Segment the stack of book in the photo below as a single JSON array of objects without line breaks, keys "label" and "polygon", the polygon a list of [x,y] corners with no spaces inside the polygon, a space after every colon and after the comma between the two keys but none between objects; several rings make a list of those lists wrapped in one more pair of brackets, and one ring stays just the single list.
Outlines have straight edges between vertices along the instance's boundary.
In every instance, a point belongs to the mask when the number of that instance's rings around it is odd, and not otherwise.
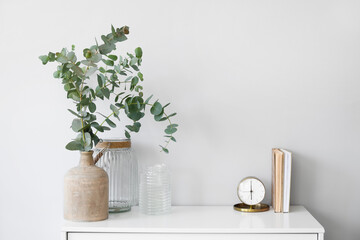
[{"label": "stack of book", "polygon": [[290,202],[291,173],[292,157],[292,153],[284,149],[274,148],[272,151],[272,205],[274,209],[274,212],[280,213],[284,212],[285,213],[289,212]]}]

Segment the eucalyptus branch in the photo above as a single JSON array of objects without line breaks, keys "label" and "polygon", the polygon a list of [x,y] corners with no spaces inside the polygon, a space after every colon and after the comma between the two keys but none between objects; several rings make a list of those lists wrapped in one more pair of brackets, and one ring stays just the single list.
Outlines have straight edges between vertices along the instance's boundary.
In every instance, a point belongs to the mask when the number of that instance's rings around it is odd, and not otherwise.
[{"label": "eucalyptus branch", "polygon": [[[176,115],[176,113],[168,114],[163,110],[169,105],[162,106],[157,100],[152,104],[148,103],[151,97],[145,100],[143,98],[143,87],[140,83],[144,80],[143,75],[140,71],[143,53],[140,47],[136,48],[134,53],[128,53],[125,57],[111,54],[116,48],[116,44],[127,39],[126,35],[129,33],[129,28],[126,26],[116,29],[113,26],[111,33],[100,37],[105,42],[99,46],[96,41],[96,45],[83,49],[83,56],[86,58],[78,61],[73,46],[70,52],[65,48],[58,52],[54,53],[50,52],[48,54],[39,57],[43,64],[50,62],[56,62],[60,63],[52,76],[62,79],[62,83],[67,94],[67,98],[74,100],[76,104],[76,111],[68,109],[76,117],[73,121],[71,127],[77,135],[75,139],[67,144],[66,149],[71,150],[89,151],[101,140],[97,137],[97,133],[110,130],[111,129],[103,124],[107,123],[112,129],[117,125],[109,119],[113,116],[118,117],[120,110],[124,109],[126,114],[129,119],[133,120],[133,125],[126,125],[125,136],[130,139],[130,132],[139,132],[141,125],[139,120],[145,116],[145,106],[151,106],[150,112],[154,117],[154,121],[163,121],[167,120],[169,124],[165,130],[167,140],[165,146],[161,146],[163,152],[169,153],[167,147],[170,141],[176,141],[173,135],[177,130],[178,125],[171,122],[170,118]],[[111,94],[116,94],[114,104],[110,104],[110,108],[113,112],[107,116],[101,115],[105,118],[100,124],[96,120],[96,99],[100,98],[102,100],[110,99]],[[86,82],[91,80],[91,75],[96,75],[98,84],[95,88],[91,88]],[[122,89],[121,93],[115,93],[115,89]],[[125,80],[120,78],[126,76]],[[139,96],[134,96],[135,92]],[[86,66],[85,70],[82,69]]]}]

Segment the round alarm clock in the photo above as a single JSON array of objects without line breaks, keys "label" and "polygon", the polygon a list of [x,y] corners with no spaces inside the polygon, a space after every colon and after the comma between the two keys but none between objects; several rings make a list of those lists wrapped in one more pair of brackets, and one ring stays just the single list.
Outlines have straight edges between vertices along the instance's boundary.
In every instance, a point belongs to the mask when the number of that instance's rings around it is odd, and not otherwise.
[{"label": "round alarm clock", "polygon": [[254,177],[247,177],[243,179],[242,179],[238,185],[237,192],[237,194],[239,198],[242,203],[241,203],[234,205],[234,209],[239,211],[246,212],[258,212],[265,211],[269,210],[269,206],[267,204],[263,204],[260,202],[264,199],[265,195],[265,187],[264,185],[258,178]]}]

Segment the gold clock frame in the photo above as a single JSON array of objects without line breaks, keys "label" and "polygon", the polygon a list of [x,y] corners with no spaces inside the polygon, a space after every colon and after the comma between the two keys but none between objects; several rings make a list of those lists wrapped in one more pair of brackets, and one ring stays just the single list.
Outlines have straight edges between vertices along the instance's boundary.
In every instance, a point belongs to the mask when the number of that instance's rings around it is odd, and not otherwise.
[{"label": "gold clock frame", "polygon": [[[264,212],[269,210],[269,205],[261,203],[260,203],[253,205],[248,205],[242,202],[242,203],[235,204],[234,207],[233,205],[234,210],[242,212]],[[255,177],[249,176],[250,177],[243,178],[239,183],[237,187],[237,194],[240,201],[242,201],[239,195],[239,192],[240,184],[244,181],[248,179],[255,179],[259,181],[263,186],[265,190],[265,192],[266,194],[266,189],[264,183],[259,179]],[[265,199],[265,195],[264,196],[264,197],[260,202]]]}]

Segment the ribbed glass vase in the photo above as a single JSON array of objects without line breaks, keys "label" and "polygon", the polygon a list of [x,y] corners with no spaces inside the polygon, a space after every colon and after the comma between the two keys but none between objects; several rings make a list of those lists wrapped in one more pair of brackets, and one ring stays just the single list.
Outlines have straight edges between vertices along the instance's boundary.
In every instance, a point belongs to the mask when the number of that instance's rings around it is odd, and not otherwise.
[{"label": "ribbed glass vase", "polygon": [[95,156],[102,151],[102,157],[97,161],[96,165],[106,171],[109,177],[109,212],[121,212],[128,211],[132,208],[130,207],[138,204],[139,198],[138,175],[138,162],[133,156],[131,145],[131,141],[127,139],[124,140],[120,139],[104,139],[103,141],[97,144],[94,153]]},{"label": "ribbed glass vase", "polygon": [[171,195],[170,172],[165,164],[160,164],[149,167],[147,167],[144,172],[141,173],[140,182],[140,198],[139,203],[140,211],[145,214],[154,215],[165,214],[170,212],[171,208]]}]

